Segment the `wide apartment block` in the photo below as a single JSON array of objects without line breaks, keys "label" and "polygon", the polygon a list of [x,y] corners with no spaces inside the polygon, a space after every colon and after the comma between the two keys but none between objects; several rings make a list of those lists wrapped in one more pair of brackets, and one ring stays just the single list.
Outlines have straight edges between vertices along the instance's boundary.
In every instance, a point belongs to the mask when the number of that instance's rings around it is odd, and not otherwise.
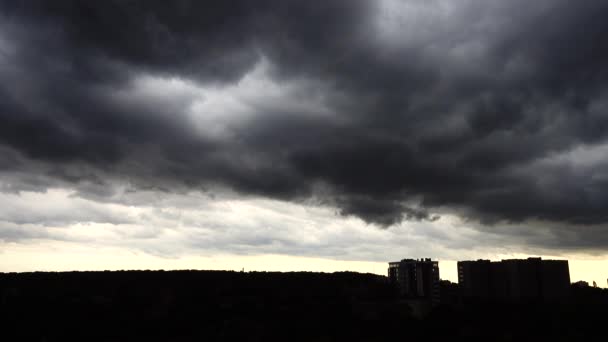
[{"label": "wide apartment block", "polygon": [[565,297],[569,294],[570,281],[568,260],[541,260],[541,258],[529,258],[527,259],[515,259],[492,262],[488,260],[466,261],[458,261],[458,279],[461,296],[466,300],[504,300],[508,301],[557,300]]},{"label": "wide apartment block", "polygon": [[439,304],[439,269],[438,262],[427,258],[425,259],[404,259],[400,261],[389,263],[388,276],[390,281],[398,285],[401,295],[406,298],[413,299],[428,299],[434,304]]}]

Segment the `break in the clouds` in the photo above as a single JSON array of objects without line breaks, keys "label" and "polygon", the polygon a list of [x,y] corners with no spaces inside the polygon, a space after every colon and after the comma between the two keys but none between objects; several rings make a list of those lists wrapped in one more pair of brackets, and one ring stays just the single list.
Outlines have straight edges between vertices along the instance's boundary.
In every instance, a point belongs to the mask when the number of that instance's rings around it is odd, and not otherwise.
[{"label": "break in the clouds", "polygon": [[[81,200],[76,215],[59,216],[11,199],[14,211],[4,209],[1,216],[11,240],[42,233],[34,227],[89,222],[123,226],[152,221],[116,212],[132,206],[145,206],[151,193],[157,196],[198,192],[211,201],[216,196],[235,200],[263,198],[335,210],[345,223],[353,216],[382,227],[400,227],[403,220],[436,227],[445,215],[461,219],[490,240],[492,235],[527,245],[559,249],[600,250],[608,246],[608,164],[606,160],[608,125],[608,3],[604,1],[394,0],[372,1],[31,1],[0,1],[0,185],[5,197],[62,188]],[[256,234],[273,240],[275,231]],[[234,241],[246,237],[244,228]],[[177,207],[197,205],[181,202]],[[121,207],[110,211],[104,205]]]}]

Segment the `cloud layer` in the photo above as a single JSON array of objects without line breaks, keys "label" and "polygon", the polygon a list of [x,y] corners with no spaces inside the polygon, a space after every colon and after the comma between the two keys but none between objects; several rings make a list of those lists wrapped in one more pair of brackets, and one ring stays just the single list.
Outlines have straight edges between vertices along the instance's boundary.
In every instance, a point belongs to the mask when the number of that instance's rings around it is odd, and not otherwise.
[{"label": "cloud layer", "polygon": [[[534,243],[554,248],[608,248],[608,166],[605,160],[608,129],[608,20],[608,4],[603,1],[480,1],[274,1],[114,1],[92,2],[64,1],[0,1],[0,168],[3,192],[42,191],[51,188],[74,189],[75,195],[95,201],[125,204],[116,187],[126,187],[132,192],[185,193],[192,190],[234,198],[265,198],[337,208],[339,213],[386,227],[408,220],[435,222],[442,215],[458,215],[478,230],[518,237],[528,228],[554,236]],[[19,223],[46,218],[43,214],[28,218],[4,215],[2,219]],[[89,207],[90,221],[115,221]]]}]

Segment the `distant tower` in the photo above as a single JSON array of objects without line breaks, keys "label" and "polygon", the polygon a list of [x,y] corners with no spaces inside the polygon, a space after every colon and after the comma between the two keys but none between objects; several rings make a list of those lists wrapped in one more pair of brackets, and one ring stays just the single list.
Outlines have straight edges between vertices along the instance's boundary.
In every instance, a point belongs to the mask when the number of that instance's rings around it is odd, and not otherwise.
[{"label": "distant tower", "polygon": [[467,301],[500,300],[517,301],[540,300],[559,300],[568,296],[570,285],[568,260],[543,260],[539,258],[529,258],[527,259],[512,259],[493,262],[489,260],[463,261],[458,261],[458,278],[461,294]]},{"label": "distant tower", "polygon": [[389,263],[388,276],[390,281],[396,284],[399,288],[401,295],[406,298],[413,299],[428,299],[435,305],[439,303],[439,267],[437,261],[433,261],[429,258],[424,259],[404,259],[400,261]]}]

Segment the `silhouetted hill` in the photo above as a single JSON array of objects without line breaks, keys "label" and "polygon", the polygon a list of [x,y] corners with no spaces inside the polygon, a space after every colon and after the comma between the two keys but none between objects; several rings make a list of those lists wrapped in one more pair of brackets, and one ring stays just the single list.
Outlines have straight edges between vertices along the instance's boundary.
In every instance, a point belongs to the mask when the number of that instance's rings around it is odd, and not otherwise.
[{"label": "silhouetted hill", "polygon": [[347,273],[284,273],[208,271],[121,271],[117,272],[16,273],[0,274],[0,316],[4,341],[64,341],[68,340],[91,341],[215,341],[222,340],[245,341],[385,341],[391,339],[431,338],[513,340],[527,340],[531,338],[550,338],[554,340],[574,340],[603,331],[603,320],[608,303],[608,291],[590,288],[574,288],[572,303],[547,305],[513,305],[441,306],[424,319],[411,318],[407,304],[398,298],[385,277],[369,274]]},{"label": "silhouetted hill", "polygon": [[[380,322],[397,319],[406,307],[397,305],[391,299],[392,293],[384,278],[376,275],[351,273],[248,273],[216,271],[124,271],[115,272],[22,273],[0,275],[1,310],[2,320],[18,340],[29,338],[36,341],[45,336],[48,340],[63,340],[77,337],[87,340],[111,341],[144,338],[148,340],[188,340],[200,338],[207,340],[261,340],[284,338],[291,340],[308,340],[320,336],[327,336],[330,340],[382,328]],[[351,323],[364,321],[372,323],[360,324],[361,328],[353,330]]]}]

